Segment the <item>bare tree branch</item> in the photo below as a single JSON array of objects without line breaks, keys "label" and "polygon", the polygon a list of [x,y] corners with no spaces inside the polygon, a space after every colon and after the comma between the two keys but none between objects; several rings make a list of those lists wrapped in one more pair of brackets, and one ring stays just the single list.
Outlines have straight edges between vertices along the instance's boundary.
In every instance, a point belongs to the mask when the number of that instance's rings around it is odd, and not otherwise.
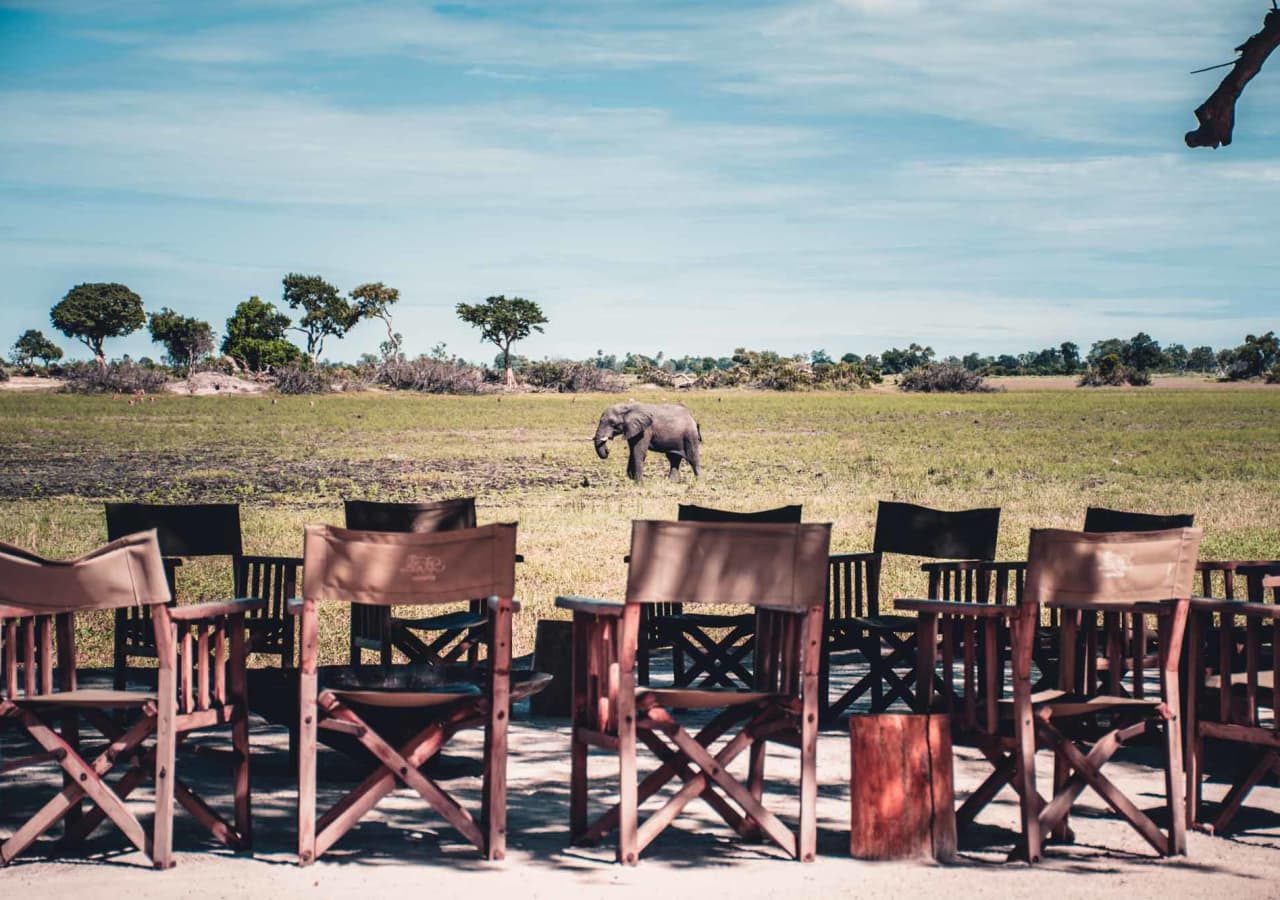
[{"label": "bare tree branch", "polygon": [[1230,71],[1206,101],[1194,111],[1200,127],[1185,134],[1185,142],[1190,148],[1205,147],[1215,148],[1231,144],[1236,103],[1248,82],[1256,75],[1270,54],[1280,43],[1280,9],[1272,9],[1265,18],[1262,30],[1235,49],[1241,54]]}]

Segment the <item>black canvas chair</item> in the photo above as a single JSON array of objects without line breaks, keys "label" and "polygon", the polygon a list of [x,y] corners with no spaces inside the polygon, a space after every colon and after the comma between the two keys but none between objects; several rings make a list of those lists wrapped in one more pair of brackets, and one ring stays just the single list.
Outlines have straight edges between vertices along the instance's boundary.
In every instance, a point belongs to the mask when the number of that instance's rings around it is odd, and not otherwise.
[{"label": "black canvas chair", "polygon": [[[682,602],[667,602],[642,606],[637,652],[637,676],[639,684],[650,685],[650,656],[655,649],[671,648],[673,685],[680,688],[689,686],[743,688],[754,682],[747,665],[755,650],[756,616],[754,612],[734,615],[714,614],[684,614]],[[798,504],[751,512],[730,511],[690,504],[679,504],[677,521],[686,522],[750,522],[770,524],[792,524],[801,522],[802,506]]]},{"label": "black canvas chair", "polygon": [[[878,506],[873,549],[870,553],[832,554],[830,561],[821,689],[824,718],[830,720],[848,710],[865,695],[869,697],[871,713],[883,712],[899,700],[908,707],[915,707],[916,640],[916,617],[880,613],[880,574],[886,553],[936,559],[993,561],[996,550],[1000,512],[998,508],[944,511],[906,503],[881,501]],[[869,670],[833,700],[830,695],[830,677],[833,653],[857,652]]]},{"label": "black canvas chair", "polygon": [[[484,599],[474,599],[465,608],[438,614],[408,618],[395,617],[392,607],[351,603],[350,663],[359,666],[365,649],[375,652],[383,666],[392,664],[393,650],[399,650],[411,662],[441,664],[463,660],[473,665],[477,662],[487,616]],[[475,528],[477,523],[475,498],[468,497],[431,502],[385,502],[354,500],[344,501],[346,527],[355,530],[397,533],[433,533]]]},{"label": "black canvas chair", "polygon": [[[282,669],[294,666],[295,632],[293,620],[286,612],[287,600],[296,595],[301,558],[244,554],[238,504],[178,504],[108,503],[104,507],[109,541],[142,531],[156,529],[172,596],[180,598],[178,570],[184,558],[225,557],[230,562],[233,594],[238,598],[256,598],[265,601],[245,614],[249,653],[278,656]],[[150,608],[142,606],[115,610],[114,664],[116,690],[125,688],[130,658],[157,658]]]}]

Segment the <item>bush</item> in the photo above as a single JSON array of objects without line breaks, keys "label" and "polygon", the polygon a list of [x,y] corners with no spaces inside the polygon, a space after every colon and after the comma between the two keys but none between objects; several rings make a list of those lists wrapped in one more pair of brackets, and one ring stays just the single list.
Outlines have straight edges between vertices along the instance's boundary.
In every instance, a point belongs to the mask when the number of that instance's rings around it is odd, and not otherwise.
[{"label": "bush", "polygon": [[10,375],[8,371],[4,366],[0,365],[0,383],[6,382],[10,380]]},{"label": "bush", "polygon": [[842,361],[834,364],[814,366],[815,381],[818,385],[840,390],[850,390],[868,387],[872,384],[879,384],[883,380],[879,369],[867,367],[863,362],[848,362]]},{"label": "bush", "polygon": [[1120,386],[1127,384],[1134,386],[1147,386],[1151,384],[1150,374],[1146,370],[1133,369],[1122,364],[1116,354],[1108,354],[1099,359],[1097,365],[1083,373],[1077,385],[1081,387]]},{"label": "bush", "polygon": [[332,376],[327,370],[311,366],[290,365],[278,370],[275,377],[275,390],[281,394],[296,395],[327,393],[332,389]]},{"label": "bush", "polygon": [[420,356],[413,360],[393,359],[380,366],[375,380],[388,388],[442,394],[474,394],[480,391],[484,383],[484,373],[480,369],[457,360],[444,359],[426,356]]},{"label": "bush", "polygon": [[1278,364],[1265,375],[1265,383],[1270,384],[1280,384],[1280,364]]},{"label": "bush", "polygon": [[169,378],[166,370],[144,366],[128,360],[109,363],[104,367],[94,362],[80,362],[68,364],[64,369],[65,388],[68,392],[86,394],[109,393],[122,393],[129,394],[161,392]]},{"label": "bush", "polygon": [[575,393],[582,392],[619,392],[623,386],[621,380],[610,371],[598,368],[592,363],[584,363],[562,360],[546,360],[538,362],[529,362],[523,376],[527,384],[540,390]]},{"label": "bush", "polygon": [[910,370],[900,377],[898,384],[900,390],[912,392],[993,392],[997,389],[989,385],[982,376],[970,371],[961,365],[950,363],[929,363]]}]

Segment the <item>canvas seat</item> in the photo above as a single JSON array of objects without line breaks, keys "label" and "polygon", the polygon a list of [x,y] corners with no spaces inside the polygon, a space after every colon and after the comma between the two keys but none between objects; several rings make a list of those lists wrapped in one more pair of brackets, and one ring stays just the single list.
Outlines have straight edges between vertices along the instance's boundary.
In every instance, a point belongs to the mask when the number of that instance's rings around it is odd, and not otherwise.
[{"label": "canvas seat", "polygon": [[[70,562],[52,561],[8,545],[0,545],[0,602],[27,615],[23,622],[7,617],[0,632],[0,657],[5,677],[0,719],[23,730],[64,773],[64,788],[0,844],[0,863],[9,864],[52,827],[64,822],[63,843],[75,846],[108,818],[158,869],[172,866],[174,799],[215,837],[235,851],[251,847],[251,833],[245,616],[263,606],[262,600],[250,599],[169,608],[171,593],[155,530],[123,537]],[[157,665],[157,690],[143,692],[77,688],[74,615],[83,611],[149,608]],[[177,749],[189,733],[228,725],[233,750],[231,766],[233,821],[227,821],[177,776]],[[155,782],[155,815],[148,833],[124,801],[147,780]],[[93,756],[82,739],[78,723],[83,719],[101,734],[107,744]],[[108,710],[133,709],[137,715],[123,725]],[[114,782],[106,777],[119,765],[127,768]]]},{"label": "canvas seat", "polygon": [[[797,860],[812,861],[816,851],[816,747],[823,588],[830,535],[830,525],[636,521],[633,525],[625,603],[615,603],[578,597],[559,597],[556,605],[573,613],[573,669],[570,807],[571,840],[590,845],[617,831],[617,861],[635,866],[641,853],[699,796],[742,838],[766,837]],[[676,597],[683,604],[740,604],[756,608],[757,628],[751,691],[691,687],[644,689],[636,685],[636,653],[643,605],[672,603]],[[764,803],[766,747],[769,742],[780,742],[800,749],[800,800],[798,828],[789,827]],[[591,747],[617,753],[620,767],[620,800],[590,822],[588,812],[588,760]],[[721,710],[693,734],[687,730],[675,713],[685,710]],[[641,823],[639,807],[677,778],[683,784]],[[637,745],[651,750],[660,765],[641,779],[637,771]],[[749,751],[749,777],[745,784],[726,771],[734,759]]]},{"label": "canvas seat", "polygon": [[[292,607],[301,618],[300,729],[298,822],[299,864],[312,864],[399,784],[412,788],[428,805],[489,859],[504,858],[506,838],[506,754],[511,700],[545,686],[547,678],[530,676],[512,685],[511,652],[516,526],[508,524],[428,533],[360,531],[313,525],[306,528],[304,598]],[[321,667],[318,663],[319,603],[328,602],[357,603],[376,608],[469,602],[478,596],[488,597],[487,659],[482,674],[472,667],[450,669],[433,663],[377,667]],[[422,770],[460,730],[479,726],[485,731],[481,811],[477,819]],[[378,763],[373,772],[317,818],[318,732],[322,729],[359,746]],[[480,680],[456,681],[458,670]]]}]

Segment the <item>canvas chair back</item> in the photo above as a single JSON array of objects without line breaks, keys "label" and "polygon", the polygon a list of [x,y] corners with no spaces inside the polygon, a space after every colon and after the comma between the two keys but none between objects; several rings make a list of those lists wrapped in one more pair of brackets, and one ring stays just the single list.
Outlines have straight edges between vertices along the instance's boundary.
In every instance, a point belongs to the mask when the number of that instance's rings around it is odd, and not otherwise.
[{"label": "canvas chair back", "polygon": [[802,506],[798,503],[775,508],[750,512],[730,511],[690,504],[679,504],[677,520],[684,522],[750,522],[783,524],[788,523],[800,523],[802,515]]},{"label": "canvas chair back", "polygon": [[119,538],[80,557],[67,561],[49,560],[11,545],[0,543],[0,604],[35,613],[57,613],[148,606],[167,603],[171,597],[155,529]]},{"label": "canvas chair back", "polygon": [[1087,508],[1083,531],[1092,533],[1137,532],[1159,531],[1180,528],[1189,528],[1194,526],[1194,514],[1157,515],[1153,514],[1122,511],[1092,506]]},{"label": "canvas chair back", "polygon": [[182,504],[106,503],[107,536],[110,540],[148,529],[156,529],[161,556],[167,557],[243,556],[239,504]]},{"label": "canvas chair back", "polygon": [[953,511],[943,511],[908,503],[880,501],[877,512],[873,550],[878,553],[892,553],[937,559],[960,559],[991,560],[995,558],[999,527],[1000,508],[988,508]]},{"label": "canvas chair back", "polygon": [[633,522],[626,597],[627,603],[731,603],[796,610],[824,603],[827,563],[830,537],[830,524],[799,524],[671,522],[641,520]]},{"label": "canvas chair back", "polygon": [[466,601],[479,597],[511,598],[514,593],[516,524],[497,524],[476,528],[434,533],[401,533],[349,530],[327,525],[307,525],[304,543],[304,598],[317,601],[329,600],[378,606],[421,605]]},{"label": "canvas chair back", "polygon": [[1202,531],[1195,528],[1177,528],[1159,531],[1103,533],[1098,534],[1052,529],[1033,529],[1031,533],[1024,603],[1104,609],[1110,607],[1190,598]]},{"label": "canvas chair back", "polygon": [[388,502],[353,500],[344,500],[346,528],[356,530],[371,531],[428,533],[473,528],[477,525],[475,497],[468,497],[432,502]]}]

